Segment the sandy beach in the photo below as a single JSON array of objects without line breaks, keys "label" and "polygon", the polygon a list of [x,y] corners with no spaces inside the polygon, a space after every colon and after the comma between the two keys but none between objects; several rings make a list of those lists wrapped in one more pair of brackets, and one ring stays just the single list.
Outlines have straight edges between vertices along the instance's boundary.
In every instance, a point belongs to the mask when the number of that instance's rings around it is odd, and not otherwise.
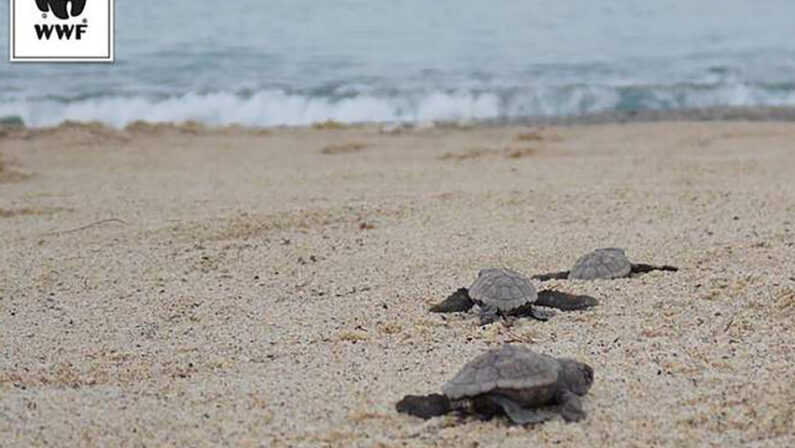
[{"label": "sandy beach", "polygon": [[[779,122],[662,122],[563,126],[457,126],[386,130],[377,126],[259,130],[135,124],[122,132],[97,125],[64,125],[49,130],[0,130],[0,447],[57,446],[449,446],[784,447],[795,443],[795,124]],[[595,367],[596,382],[584,401],[588,419],[571,425],[558,420],[536,427],[511,427],[504,420],[460,422],[454,415],[425,421],[395,412],[394,405],[403,395],[434,393],[468,360],[507,341],[523,342],[539,352],[577,358]],[[468,286],[481,267],[504,266],[529,274],[568,269],[585,251],[608,246],[624,247],[631,261],[678,266],[680,272],[655,272],[635,278],[592,282],[557,280],[535,285],[595,296],[600,306],[583,312],[557,312],[552,320],[478,326],[477,314],[433,315],[426,309],[460,286]]]}]

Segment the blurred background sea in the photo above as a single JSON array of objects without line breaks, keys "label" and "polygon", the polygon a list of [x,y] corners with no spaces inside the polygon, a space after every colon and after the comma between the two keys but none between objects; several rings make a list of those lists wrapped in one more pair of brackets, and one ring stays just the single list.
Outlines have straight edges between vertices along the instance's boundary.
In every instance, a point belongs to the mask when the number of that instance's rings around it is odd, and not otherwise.
[{"label": "blurred background sea", "polygon": [[[0,64],[0,116],[19,116],[30,126],[55,125],[65,120],[100,121],[119,127],[134,121],[199,121],[211,125],[302,125],[328,120],[344,122],[501,120],[529,117],[579,116],[596,113],[726,107],[795,107],[795,0],[434,0],[238,0],[229,2],[198,0],[116,0],[116,62],[112,64]],[[1,28],[8,30],[8,1],[0,2]],[[1,32],[0,45],[8,52],[8,32]]]}]

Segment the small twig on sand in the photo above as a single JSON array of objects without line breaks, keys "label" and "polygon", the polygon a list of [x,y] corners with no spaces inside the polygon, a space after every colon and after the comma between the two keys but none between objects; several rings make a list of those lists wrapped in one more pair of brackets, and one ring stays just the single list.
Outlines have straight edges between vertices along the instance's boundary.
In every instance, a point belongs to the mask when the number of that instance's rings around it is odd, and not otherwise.
[{"label": "small twig on sand", "polygon": [[728,332],[729,328],[730,329],[734,322],[735,318],[737,315],[737,313],[736,313],[734,314],[733,314],[729,321],[726,325],[724,329],[724,333]]},{"label": "small twig on sand", "polygon": [[533,342],[531,338],[523,337],[522,337],[518,335],[509,328],[506,325],[505,330],[506,334],[512,339],[507,342],[512,342],[531,343]]},{"label": "small twig on sand", "polygon": [[65,230],[64,231],[52,232],[46,234],[43,236],[58,236],[66,234],[74,233],[89,229],[100,225],[114,222],[126,225],[128,223],[120,219],[114,218],[108,218],[91,223],[77,228]]}]

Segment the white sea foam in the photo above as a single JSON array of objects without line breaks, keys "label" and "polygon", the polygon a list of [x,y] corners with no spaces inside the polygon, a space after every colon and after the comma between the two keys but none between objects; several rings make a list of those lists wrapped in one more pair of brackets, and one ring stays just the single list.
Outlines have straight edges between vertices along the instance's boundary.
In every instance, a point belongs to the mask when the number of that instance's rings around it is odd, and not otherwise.
[{"label": "white sea foam", "polygon": [[136,97],[106,97],[68,101],[57,101],[50,99],[0,102],[0,116],[19,116],[31,127],[56,125],[64,121],[97,121],[118,127],[140,120],[152,122],[182,122],[191,120],[213,125],[238,124],[256,126],[300,126],[328,120],[349,123],[372,122],[404,122],[465,121],[543,116],[574,116],[610,110],[673,109],[731,106],[795,106],[795,91],[734,83],[708,86],[681,85],[675,86],[630,86],[616,87],[585,85],[538,89],[505,89],[494,91],[410,92],[398,95],[383,95],[365,94],[340,98],[291,94],[276,90],[267,90],[244,96],[231,93],[189,94],[163,99]]}]

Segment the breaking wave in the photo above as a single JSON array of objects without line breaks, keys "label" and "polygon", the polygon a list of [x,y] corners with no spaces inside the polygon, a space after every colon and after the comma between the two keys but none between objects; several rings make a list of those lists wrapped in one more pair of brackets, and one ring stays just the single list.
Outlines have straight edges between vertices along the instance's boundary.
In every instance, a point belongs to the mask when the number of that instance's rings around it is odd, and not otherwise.
[{"label": "breaking wave", "polygon": [[254,92],[226,92],[194,93],[165,97],[105,95],[95,97],[11,99],[0,102],[0,116],[18,116],[29,126],[36,127],[56,125],[64,121],[99,121],[119,128],[138,120],[152,122],[173,122],[196,121],[209,125],[298,126],[330,120],[346,123],[377,122],[414,122],[494,120],[530,117],[573,117],[608,111],[625,112],[648,110],[669,110],[720,107],[780,107],[795,106],[795,85],[769,84],[719,83],[715,84],[697,84],[609,86],[580,84],[540,88],[525,87],[436,91],[418,91],[379,93],[347,93],[341,96],[309,94],[271,89]]}]

